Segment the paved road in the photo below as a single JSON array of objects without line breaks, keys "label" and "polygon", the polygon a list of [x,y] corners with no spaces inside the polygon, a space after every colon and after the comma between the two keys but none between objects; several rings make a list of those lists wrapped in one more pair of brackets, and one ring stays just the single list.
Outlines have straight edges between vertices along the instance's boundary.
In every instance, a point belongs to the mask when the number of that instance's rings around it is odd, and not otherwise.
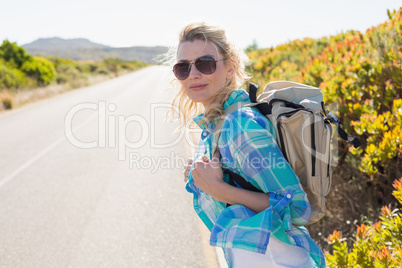
[{"label": "paved road", "polygon": [[185,192],[182,177],[183,161],[192,154],[188,139],[180,132],[172,134],[178,123],[163,121],[174,91],[167,89],[167,68],[154,66],[99,84],[40,101],[0,115],[0,267],[152,267],[216,267],[216,257],[210,247],[204,245],[208,237],[202,237],[204,231],[191,206],[191,196]]}]

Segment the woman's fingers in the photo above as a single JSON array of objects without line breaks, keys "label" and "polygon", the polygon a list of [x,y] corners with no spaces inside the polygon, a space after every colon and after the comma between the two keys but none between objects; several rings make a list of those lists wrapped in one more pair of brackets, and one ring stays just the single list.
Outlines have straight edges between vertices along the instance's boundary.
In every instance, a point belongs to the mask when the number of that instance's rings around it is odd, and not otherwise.
[{"label": "woman's fingers", "polygon": [[188,181],[188,177],[193,163],[193,159],[191,158],[189,158],[188,161],[187,165],[185,167],[184,178],[184,182],[187,182]]},{"label": "woman's fingers", "polygon": [[194,167],[193,172],[193,176],[195,171],[195,173],[199,174],[197,173],[200,169],[204,169],[210,166],[213,168],[221,168],[220,163],[220,153],[218,149],[210,160],[207,155],[203,155],[200,157],[195,161],[193,159],[189,159],[188,161],[188,165],[186,167],[185,165],[184,180],[186,182],[188,181],[188,177],[190,173],[191,167]]},{"label": "woman's fingers", "polygon": [[186,166],[185,168],[184,177],[184,181],[187,182],[189,174],[191,169],[191,164],[190,166]]},{"label": "woman's fingers", "polygon": [[220,166],[220,154],[219,150],[216,150],[216,151],[213,156],[211,160],[211,163],[215,166],[213,167]]},{"label": "woman's fingers", "polygon": [[201,159],[204,163],[208,163],[209,161],[209,160],[208,156],[204,155],[201,157]]},{"label": "woman's fingers", "polygon": [[220,152],[219,149],[217,149],[214,154],[212,158],[216,158],[219,159],[221,155],[220,156]]},{"label": "woman's fingers", "polygon": [[188,180],[189,174],[190,172],[191,171],[186,169],[184,173],[184,182],[187,182]]}]

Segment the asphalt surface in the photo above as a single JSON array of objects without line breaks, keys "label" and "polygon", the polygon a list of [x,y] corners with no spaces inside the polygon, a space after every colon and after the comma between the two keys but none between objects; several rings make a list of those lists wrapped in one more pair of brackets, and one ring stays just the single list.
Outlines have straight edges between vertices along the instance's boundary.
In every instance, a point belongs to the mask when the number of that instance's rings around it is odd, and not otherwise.
[{"label": "asphalt surface", "polygon": [[187,134],[181,131],[175,133],[177,122],[165,120],[174,91],[168,88],[168,68],[153,66],[121,77],[30,104],[10,112],[0,114],[0,267],[176,267],[217,267],[216,255],[207,244],[208,236],[192,208],[192,197],[184,189],[182,169],[193,148]]}]

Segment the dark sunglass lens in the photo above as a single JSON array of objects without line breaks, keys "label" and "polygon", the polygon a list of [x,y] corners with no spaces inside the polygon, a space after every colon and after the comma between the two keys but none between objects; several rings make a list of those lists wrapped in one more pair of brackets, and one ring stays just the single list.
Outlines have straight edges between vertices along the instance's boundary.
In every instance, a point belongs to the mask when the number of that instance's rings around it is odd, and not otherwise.
[{"label": "dark sunglass lens", "polygon": [[202,73],[205,74],[211,74],[215,72],[216,68],[216,61],[211,57],[203,57],[198,59],[197,59],[195,63],[196,68]]},{"label": "dark sunglass lens", "polygon": [[174,65],[174,72],[176,76],[179,80],[183,80],[187,78],[189,74],[189,63],[179,63]]}]

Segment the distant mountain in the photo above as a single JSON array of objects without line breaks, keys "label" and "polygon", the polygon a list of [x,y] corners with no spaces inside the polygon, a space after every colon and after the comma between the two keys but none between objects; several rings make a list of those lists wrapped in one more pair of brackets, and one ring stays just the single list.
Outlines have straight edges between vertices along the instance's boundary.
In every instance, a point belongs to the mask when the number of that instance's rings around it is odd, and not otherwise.
[{"label": "distant mountain", "polygon": [[44,56],[54,56],[64,58],[69,58],[75,60],[92,60],[97,61],[106,58],[120,58],[121,60],[128,61],[134,60],[143,61],[149,63],[155,63],[155,58],[156,56],[167,52],[168,48],[160,46],[154,47],[148,47],[140,46],[117,48],[104,45],[92,42],[90,40],[82,38],[70,39],[64,39],[56,37],[52,38],[41,38],[29,44],[23,45],[27,52],[33,55]]},{"label": "distant mountain", "polygon": [[24,45],[24,48],[28,50],[41,50],[45,49],[56,50],[66,49],[71,50],[82,49],[105,48],[111,48],[105,45],[94,43],[87,39],[82,38],[70,39],[64,39],[55,37],[53,38],[41,38],[31,43]]}]

